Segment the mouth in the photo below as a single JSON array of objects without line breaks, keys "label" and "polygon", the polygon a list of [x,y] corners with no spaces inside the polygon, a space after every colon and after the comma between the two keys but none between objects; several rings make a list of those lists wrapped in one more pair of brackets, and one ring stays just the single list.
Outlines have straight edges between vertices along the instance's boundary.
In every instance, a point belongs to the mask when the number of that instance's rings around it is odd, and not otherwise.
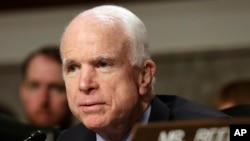
[{"label": "mouth", "polygon": [[96,112],[100,111],[105,104],[104,102],[89,102],[85,103],[79,104],[79,107],[83,112],[88,113]]},{"label": "mouth", "polygon": [[102,105],[106,103],[103,102],[82,102],[84,103],[80,103],[79,106],[88,107],[98,105]]}]

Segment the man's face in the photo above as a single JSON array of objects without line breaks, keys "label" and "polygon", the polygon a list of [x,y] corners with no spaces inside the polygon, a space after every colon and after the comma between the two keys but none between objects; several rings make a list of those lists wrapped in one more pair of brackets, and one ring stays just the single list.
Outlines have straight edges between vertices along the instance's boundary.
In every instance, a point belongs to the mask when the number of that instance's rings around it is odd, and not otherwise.
[{"label": "man's face", "polygon": [[[90,19],[83,21],[78,21],[71,24],[66,31],[63,38],[61,51],[63,60],[63,70],[69,104],[71,110],[79,120],[83,122],[85,126],[91,129],[99,129],[116,124],[126,122],[136,110],[136,104],[138,104],[138,79],[139,73],[132,66],[127,55],[129,51],[127,45],[128,41],[127,36],[123,33],[121,28],[113,25],[109,26],[100,24]],[[78,28],[81,26],[85,28]]]},{"label": "man's face", "polygon": [[65,118],[69,114],[69,110],[67,104],[66,94],[65,90],[64,83],[61,73],[61,65],[57,62],[47,57],[42,55],[38,55],[33,58],[30,63],[27,70],[26,75],[21,85],[20,90],[22,99],[24,104],[27,117],[30,123],[37,126],[45,127],[54,126],[60,124]]}]

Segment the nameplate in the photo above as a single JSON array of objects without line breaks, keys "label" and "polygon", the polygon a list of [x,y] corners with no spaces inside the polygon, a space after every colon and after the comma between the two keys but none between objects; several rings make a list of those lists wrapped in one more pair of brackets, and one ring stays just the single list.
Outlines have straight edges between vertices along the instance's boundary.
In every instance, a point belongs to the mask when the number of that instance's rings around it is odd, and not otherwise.
[{"label": "nameplate", "polygon": [[237,118],[232,119],[221,119],[199,120],[194,120],[178,121],[166,122],[150,123],[146,125],[142,125],[140,124],[135,126],[132,131],[131,134],[132,141],[250,141],[250,118]]}]

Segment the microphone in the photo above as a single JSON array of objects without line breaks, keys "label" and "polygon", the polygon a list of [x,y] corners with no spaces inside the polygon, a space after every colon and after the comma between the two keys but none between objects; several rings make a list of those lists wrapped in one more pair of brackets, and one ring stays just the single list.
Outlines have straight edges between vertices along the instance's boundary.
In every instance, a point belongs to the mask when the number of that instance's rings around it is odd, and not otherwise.
[{"label": "microphone", "polygon": [[22,141],[45,141],[46,137],[46,135],[43,131],[39,130],[32,132],[30,136],[24,140]]}]

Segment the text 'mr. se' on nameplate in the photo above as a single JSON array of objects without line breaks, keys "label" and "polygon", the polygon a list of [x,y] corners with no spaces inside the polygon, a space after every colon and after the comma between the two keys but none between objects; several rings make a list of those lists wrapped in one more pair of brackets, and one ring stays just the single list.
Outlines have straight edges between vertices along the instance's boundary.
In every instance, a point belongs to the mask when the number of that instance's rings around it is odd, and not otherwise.
[{"label": "text 'mr. se' on nameplate", "polygon": [[220,119],[198,120],[189,120],[181,121],[163,122],[151,123],[144,125],[139,124],[135,126],[132,130],[131,137],[131,141],[250,141],[250,118],[233,118],[231,119]]}]

